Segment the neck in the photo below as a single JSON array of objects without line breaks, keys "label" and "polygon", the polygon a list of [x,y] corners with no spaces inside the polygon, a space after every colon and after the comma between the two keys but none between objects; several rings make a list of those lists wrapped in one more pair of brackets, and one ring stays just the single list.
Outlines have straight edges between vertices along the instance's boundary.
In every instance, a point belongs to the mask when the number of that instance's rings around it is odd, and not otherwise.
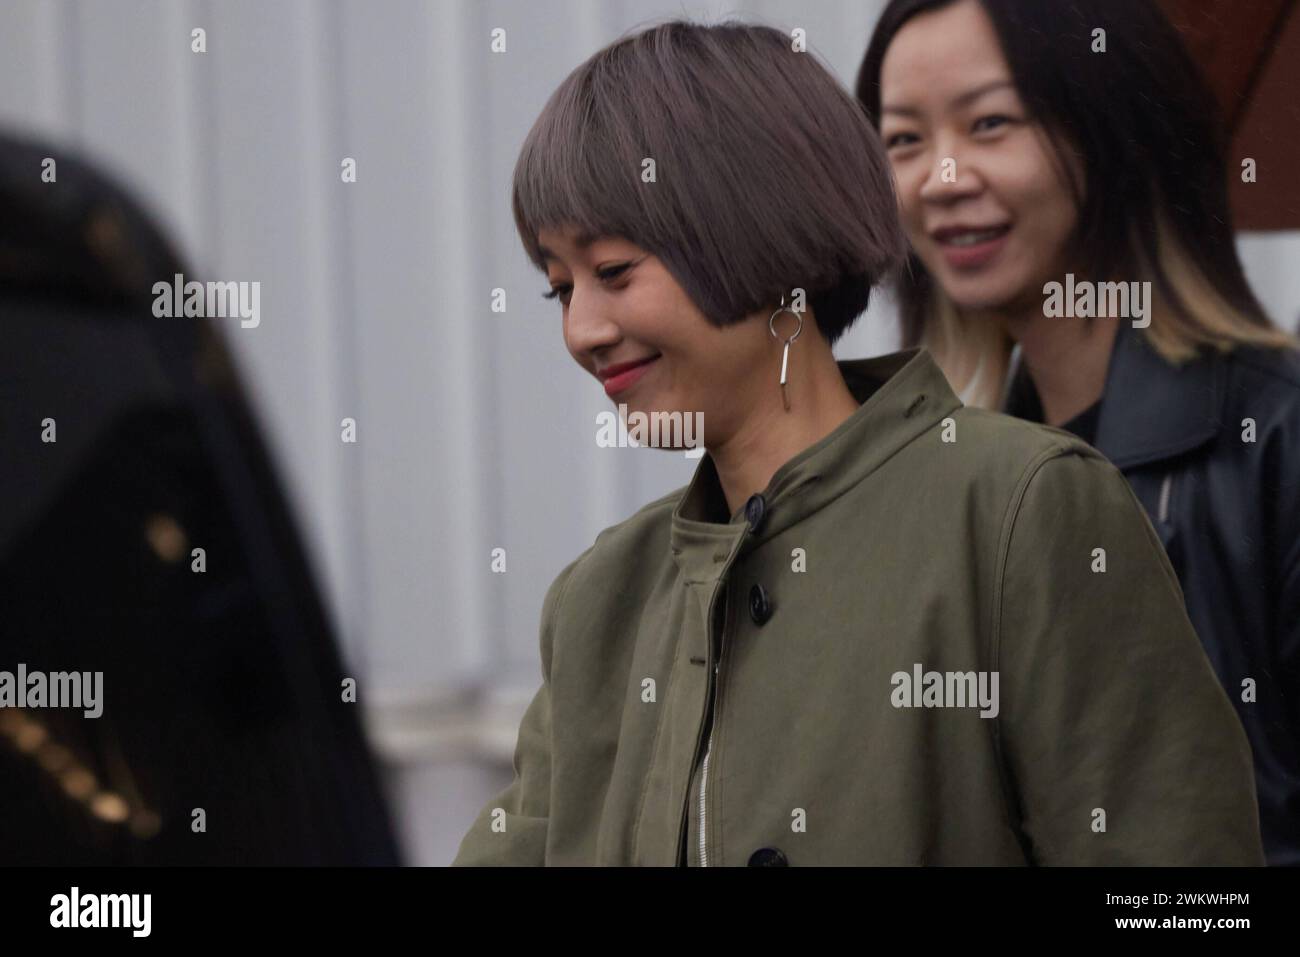
[{"label": "neck", "polygon": [[1058,427],[1084,411],[1100,399],[1104,391],[1109,363],[1119,323],[1126,319],[1107,317],[1048,317],[1043,315],[1040,300],[1021,310],[1003,311],[987,316],[974,317],[974,321],[1000,321],[1007,332],[1019,344],[1021,358],[1040,398],[1045,424]]},{"label": "neck", "polygon": [[775,363],[758,373],[762,383],[749,415],[727,439],[709,448],[730,513],[734,515],[751,495],[766,489],[776,471],[792,458],[832,432],[861,407],[848,388],[825,340],[815,337],[806,342],[792,344],[787,385],[791,408],[785,410],[779,385],[780,347],[776,350]]}]

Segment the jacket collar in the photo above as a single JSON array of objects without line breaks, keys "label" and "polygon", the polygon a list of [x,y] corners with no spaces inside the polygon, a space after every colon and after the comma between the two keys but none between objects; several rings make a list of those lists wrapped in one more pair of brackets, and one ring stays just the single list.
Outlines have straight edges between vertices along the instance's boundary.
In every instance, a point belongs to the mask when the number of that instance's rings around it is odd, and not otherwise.
[{"label": "jacket collar", "polygon": [[839,361],[837,365],[860,408],[833,431],[785,463],[775,473],[762,493],[765,511],[757,532],[747,537],[749,527],[743,502],[725,524],[715,519],[726,507],[711,452],[706,452],[672,515],[671,543],[675,560],[691,581],[717,580],[741,548],[753,546],[803,520],[861,481],[899,450],[962,406],[930,354],[922,349],[912,349],[875,358]]},{"label": "jacket collar", "polygon": [[[1166,361],[1128,321],[1121,321],[1109,363],[1096,432],[1092,444],[1120,469],[1155,463],[1187,452],[1214,438],[1222,423],[1222,408],[1226,395],[1225,364],[1206,354],[1177,366]],[[1020,418],[1041,422],[1043,417],[1040,399],[1022,362],[1016,360],[1002,411]]]}]

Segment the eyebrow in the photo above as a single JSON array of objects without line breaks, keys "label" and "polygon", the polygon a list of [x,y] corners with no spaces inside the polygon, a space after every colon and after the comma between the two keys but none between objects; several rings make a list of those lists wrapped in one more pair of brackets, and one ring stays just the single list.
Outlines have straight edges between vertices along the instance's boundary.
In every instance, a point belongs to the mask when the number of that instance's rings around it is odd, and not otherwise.
[{"label": "eyebrow", "polygon": [[[949,109],[956,109],[966,105],[984,95],[997,89],[1015,86],[1011,80],[1000,79],[985,83],[955,97],[948,104]],[[914,117],[919,116],[920,112],[917,108],[883,105],[882,113],[892,113]]]},{"label": "eyebrow", "polygon": [[[596,241],[601,238],[600,234],[584,230],[580,232],[575,236],[574,241],[579,250],[585,250],[591,246]],[[555,253],[545,246],[539,244],[539,250],[542,256],[543,261],[559,260],[559,257]]]}]

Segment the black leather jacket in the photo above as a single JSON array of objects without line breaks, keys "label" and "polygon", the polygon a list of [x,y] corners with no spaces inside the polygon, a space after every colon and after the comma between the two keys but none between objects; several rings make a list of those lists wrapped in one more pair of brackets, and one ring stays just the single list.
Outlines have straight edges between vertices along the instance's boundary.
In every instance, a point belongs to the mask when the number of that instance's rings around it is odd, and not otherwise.
[{"label": "black leather jacket", "polygon": [[[1300,352],[1240,348],[1228,354],[1209,355],[1178,368],[1165,362],[1125,320],[1120,322],[1092,444],[1124,472],[1162,539],[1182,586],[1188,612],[1213,666],[1241,718],[1253,750],[1264,848],[1270,865],[1300,865]],[[1041,422],[1041,406],[1027,371],[1021,366],[1013,372],[1004,412]],[[1254,681],[1253,702],[1247,687]]]}]

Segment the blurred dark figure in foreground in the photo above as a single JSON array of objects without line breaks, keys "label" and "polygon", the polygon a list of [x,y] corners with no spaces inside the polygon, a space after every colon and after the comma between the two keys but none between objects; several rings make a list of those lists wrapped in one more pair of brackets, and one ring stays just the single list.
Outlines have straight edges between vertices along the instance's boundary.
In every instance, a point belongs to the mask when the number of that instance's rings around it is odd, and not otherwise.
[{"label": "blurred dark figure in foreground", "polygon": [[[207,318],[154,318],[151,285],[189,271],[136,204],[122,190],[59,148],[0,137],[0,597],[0,672],[103,672],[100,718],[71,708],[0,706],[0,864],[398,864],[399,856],[355,703],[342,700],[343,672],[331,630],[280,488],[222,343]],[[57,182],[42,182],[43,157],[57,159]],[[195,549],[202,548],[206,571],[194,571]]]}]

